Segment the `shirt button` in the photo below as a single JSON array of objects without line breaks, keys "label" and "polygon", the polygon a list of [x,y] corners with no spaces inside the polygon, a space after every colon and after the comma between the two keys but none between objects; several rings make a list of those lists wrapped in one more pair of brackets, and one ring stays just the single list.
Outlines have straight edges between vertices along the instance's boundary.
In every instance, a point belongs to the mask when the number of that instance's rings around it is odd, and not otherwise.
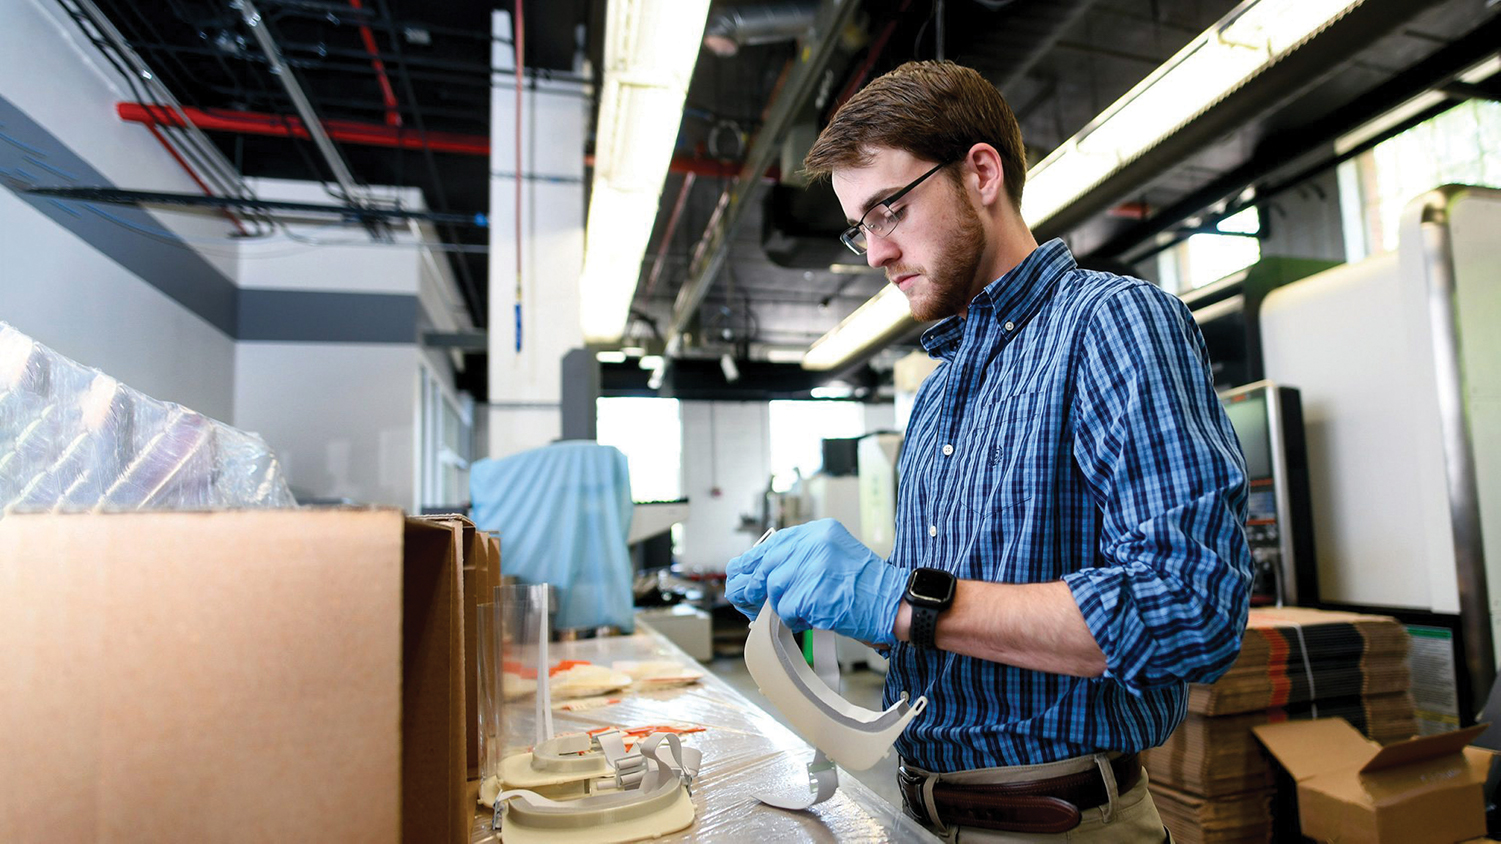
[{"label": "shirt button", "polygon": [[954,450],[953,446],[950,444],[945,444],[942,449],[942,453],[946,456],[949,456],[953,454]]},{"label": "shirt button", "polygon": [[928,533],[930,537],[936,537],[937,529],[935,525],[930,525],[928,529]]},{"label": "shirt button", "polygon": [[1011,321],[1007,321],[1004,325],[1005,331],[1010,331],[1014,329],[1014,323]]}]

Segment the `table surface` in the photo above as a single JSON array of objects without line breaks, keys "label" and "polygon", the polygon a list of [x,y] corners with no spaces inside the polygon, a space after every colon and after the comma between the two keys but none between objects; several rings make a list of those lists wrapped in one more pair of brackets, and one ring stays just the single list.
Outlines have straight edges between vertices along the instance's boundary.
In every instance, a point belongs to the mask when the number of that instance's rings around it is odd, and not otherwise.
[{"label": "table surface", "polygon": [[[631,727],[668,723],[701,726],[705,731],[684,735],[684,742],[703,751],[702,768],[691,789],[697,814],[693,827],[656,840],[662,842],[704,841],[937,842],[929,832],[847,773],[841,776],[839,790],[831,799],[805,812],[789,812],[760,803],[753,795],[760,790],[792,792],[806,787],[806,766],[815,753],[811,746],[647,625],[639,625],[637,634],[551,644],[549,660],[572,659],[607,665],[617,660],[673,660],[704,672],[701,681],[690,686],[646,691],[627,690],[611,694],[621,702],[578,712],[554,711],[554,731],[583,731],[609,725]],[[478,812],[471,840],[475,844],[498,840],[489,829],[490,811]],[[506,716],[531,721],[530,713],[513,712],[526,704],[506,710]]]}]

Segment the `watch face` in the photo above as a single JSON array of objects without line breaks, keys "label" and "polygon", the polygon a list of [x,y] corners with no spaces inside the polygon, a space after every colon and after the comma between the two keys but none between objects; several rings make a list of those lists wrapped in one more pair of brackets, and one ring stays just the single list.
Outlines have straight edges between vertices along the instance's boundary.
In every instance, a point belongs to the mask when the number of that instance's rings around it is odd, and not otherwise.
[{"label": "watch face", "polygon": [[952,597],[955,586],[955,579],[952,574],[931,568],[917,568],[909,583],[909,593],[912,599],[927,603],[938,604],[948,602]]}]

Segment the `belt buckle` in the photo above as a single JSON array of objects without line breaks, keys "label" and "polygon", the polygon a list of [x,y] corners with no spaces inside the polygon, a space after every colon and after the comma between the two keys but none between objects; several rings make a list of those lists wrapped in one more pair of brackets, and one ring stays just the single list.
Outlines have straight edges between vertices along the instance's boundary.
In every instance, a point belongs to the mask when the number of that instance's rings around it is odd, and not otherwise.
[{"label": "belt buckle", "polygon": [[922,793],[926,777],[911,772],[900,762],[897,767],[897,772],[899,791],[908,814],[920,823],[926,826],[936,826],[935,820],[929,816]]}]

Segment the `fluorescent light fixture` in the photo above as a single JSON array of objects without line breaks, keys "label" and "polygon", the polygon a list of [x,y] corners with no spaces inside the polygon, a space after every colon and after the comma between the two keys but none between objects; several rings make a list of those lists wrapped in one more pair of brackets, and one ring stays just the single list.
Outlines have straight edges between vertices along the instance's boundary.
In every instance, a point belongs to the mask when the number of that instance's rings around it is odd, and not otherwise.
[{"label": "fluorescent light fixture", "polygon": [[762,348],[764,358],[767,362],[784,364],[793,363],[801,363],[807,351],[805,347],[780,347],[768,346]]},{"label": "fluorescent light fixture", "polygon": [[640,357],[646,354],[645,348],[637,346],[626,346],[621,348],[621,352],[628,357]]},{"label": "fluorescent light fixture", "polygon": [[607,7],[605,62],[598,121],[595,164],[581,280],[581,323],[587,342],[613,342],[623,334],[681,120],[685,95],[698,54],[710,0],[612,0]]},{"label": "fluorescent light fixture", "polygon": [[648,355],[640,358],[638,362],[639,367],[644,370],[659,370],[663,367],[664,361],[663,357],[659,355]]},{"label": "fluorescent light fixture", "polygon": [[833,381],[826,385],[810,389],[810,397],[817,399],[847,399],[854,394],[853,386],[841,381]]},{"label": "fluorescent light fixture", "polygon": [[728,353],[724,353],[720,358],[720,362],[722,373],[727,383],[732,383],[738,380],[740,375],[738,368],[733,356]]},{"label": "fluorescent light fixture", "polygon": [[622,351],[613,351],[608,350],[604,351],[600,351],[596,353],[596,360],[601,363],[611,363],[615,364],[624,363],[627,359],[627,355]]},{"label": "fluorescent light fixture", "polygon": [[830,370],[877,343],[887,342],[916,324],[912,317],[906,296],[895,285],[888,285],[812,345],[802,359],[803,368],[814,370]]},{"label": "fluorescent light fixture", "polygon": [[1103,112],[1098,118],[1029,171],[1022,212],[1029,225],[1036,227],[1073,202],[1112,173],[1158,143],[1357,5],[1362,0],[1258,0],[1243,4],[1196,39]]},{"label": "fluorescent light fixture", "polygon": [[[1392,128],[1431,108],[1440,104],[1449,98],[1437,91],[1428,91],[1408,100],[1335,141],[1334,148],[1337,155],[1342,155],[1374,138],[1386,133]],[[1493,56],[1459,74],[1459,81],[1474,84],[1483,81],[1501,71],[1501,56]]]},{"label": "fluorescent light fixture", "polygon": [[[1113,173],[1153,147],[1363,1],[1359,0],[1248,0],[1204,32],[1028,172],[1021,215],[1030,227],[1037,227],[1080,198]],[[836,368],[872,346],[889,341],[913,325],[901,292],[889,285],[809,349],[802,362],[805,368],[821,371]]]}]

